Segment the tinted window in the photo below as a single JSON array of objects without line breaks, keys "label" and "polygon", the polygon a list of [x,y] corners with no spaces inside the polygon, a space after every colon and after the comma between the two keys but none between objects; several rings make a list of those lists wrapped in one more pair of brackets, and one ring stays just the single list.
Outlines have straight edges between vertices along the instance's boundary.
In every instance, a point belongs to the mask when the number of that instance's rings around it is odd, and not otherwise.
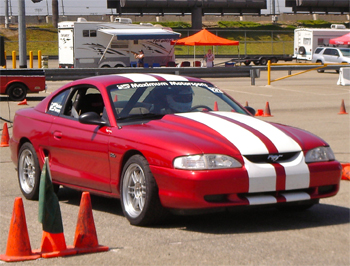
[{"label": "tinted window", "polygon": [[326,55],[332,55],[333,53],[333,49],[328,48],[326,49],[325,50],[323,54]]},{"label": "tinted window", "polygon": [[64,104],[65,99],[69,92],[69,90],[65,90],[53,98],[50,103],[49,108],[47,112],[49,114],[57,116],[59,115],[61,111]]},{"label": "tinted window", "polygon": [[317,48],[314,53],[317,54],[318,54],[324,49],[322,48]]}]

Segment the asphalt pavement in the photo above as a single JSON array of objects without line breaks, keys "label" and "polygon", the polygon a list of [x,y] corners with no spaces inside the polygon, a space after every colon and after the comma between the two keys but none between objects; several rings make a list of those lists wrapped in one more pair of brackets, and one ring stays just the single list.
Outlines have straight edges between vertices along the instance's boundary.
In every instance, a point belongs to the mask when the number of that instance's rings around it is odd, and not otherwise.
[{"label": "asphalt pavement", "polygon": [[[175,216],[162,226],[150,227],[132,227],[123,216],[119,200],[92,196],[93,212],[99,243],[111,247],[109,252],[15,263],[21,265],[211,265],[350,265],[350,181],[341,181],[340,192],[334,197],[321,200],[320,204],[305,212],[281,212],[274,209],[250,209],[224,213],[189,216]],[[350,113],[350,86],[337,86],[338,75],[334,72],[319,73],[313,71],[267,85],[267,74],[263,71],[255,86],[250,85],[250,78],[211,78],[207,80],[212,82],[235,98],[240,104],[247,104],[256,109],[265,109],[267,102],[274,117],[258,118],[268,121],[286,124],[307,130],[326,140],[332,148],[337,159],[344,164],[350,162],[350,114],[339,115],[341,102],[344,98],[346,110]],[[16,171],[11,161],[9,147],[0,147],[0,254],[5,253],[14,199],[22,196],[18,184]],[[64,188],[59,191],[59,197],[66,242],[68,246],[73,243],[81,193]],[[33,106],[66,82],[48,82],[48,91],[27,96],[28,106],[20,105],[16,102],[8,102],[6,96],[0,96],[0,117],[11,121],[16,110]],[[32,248],[37,249],[41,246],[42,228],[38,220],[38,202],[24,200],[26,219]],[[277,71],[272,73],[272,79],[287,75],[286,72]],[[10,136],[12,134],[11,123],[8,123]],[[0,125],[2,129],[4,122],[2,119]]]}]

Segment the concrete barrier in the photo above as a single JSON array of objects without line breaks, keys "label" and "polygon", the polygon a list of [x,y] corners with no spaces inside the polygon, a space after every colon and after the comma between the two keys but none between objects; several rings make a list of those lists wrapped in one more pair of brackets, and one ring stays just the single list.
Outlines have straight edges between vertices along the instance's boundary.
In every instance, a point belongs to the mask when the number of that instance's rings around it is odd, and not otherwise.
[{"label": "concrete barrier", "polygon": [[82,78],[100,75],[116,74],[127,73],[154,73],[171,74],[189,76],[202,78],[217,77],[250,77],[252,67],[234,67],[226,68],[222,67],[212,68],[188,67],[184,68],[172,67],[161,67],[157,68],[80,68],[67,69],[63,68],[59,69],[45,69],[46,76],[46,80],[54,81],[61,80],[74,80]]}]

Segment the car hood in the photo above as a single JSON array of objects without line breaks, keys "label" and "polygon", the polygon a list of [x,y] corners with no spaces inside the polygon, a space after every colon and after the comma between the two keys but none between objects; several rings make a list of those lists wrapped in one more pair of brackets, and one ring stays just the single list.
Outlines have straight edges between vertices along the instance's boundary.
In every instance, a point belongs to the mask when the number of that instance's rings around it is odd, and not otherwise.
[{"label": "car hood", "polygon": [[[216,153],[226,154],[235,156],[242,155],[274,154],[294,152],[310,149],[321,146],[327,146],[326,142],[314,135],[303,130],[278,124],[269,123],[250,116],[232,112],[192,112],[165,116],[161,119],[148,122],[141,125],[135,125],[138,129],[133,131],[133,138],[138,140],[143,139],[151,145],[162,147],[165,149],[170,149],[176,153],[183,154]],[[136,131],[141,136],[134,136]]]}]

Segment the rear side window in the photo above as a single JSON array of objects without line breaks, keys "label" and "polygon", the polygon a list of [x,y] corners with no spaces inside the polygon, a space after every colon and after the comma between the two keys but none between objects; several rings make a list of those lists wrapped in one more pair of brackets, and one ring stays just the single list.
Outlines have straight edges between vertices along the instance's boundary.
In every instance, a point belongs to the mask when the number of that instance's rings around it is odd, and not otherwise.
[{"label": "rear side window", "polygon": [[317,48],[314,53],[317,54],[318,54],[325,48]]},{"label": "rear side window", "polygon": [[53,98],[50,103],[47,113],[52,115],[57,116],[59,115],[61,111],[66,98],[69,92],[69,90],[65,90]]}]

